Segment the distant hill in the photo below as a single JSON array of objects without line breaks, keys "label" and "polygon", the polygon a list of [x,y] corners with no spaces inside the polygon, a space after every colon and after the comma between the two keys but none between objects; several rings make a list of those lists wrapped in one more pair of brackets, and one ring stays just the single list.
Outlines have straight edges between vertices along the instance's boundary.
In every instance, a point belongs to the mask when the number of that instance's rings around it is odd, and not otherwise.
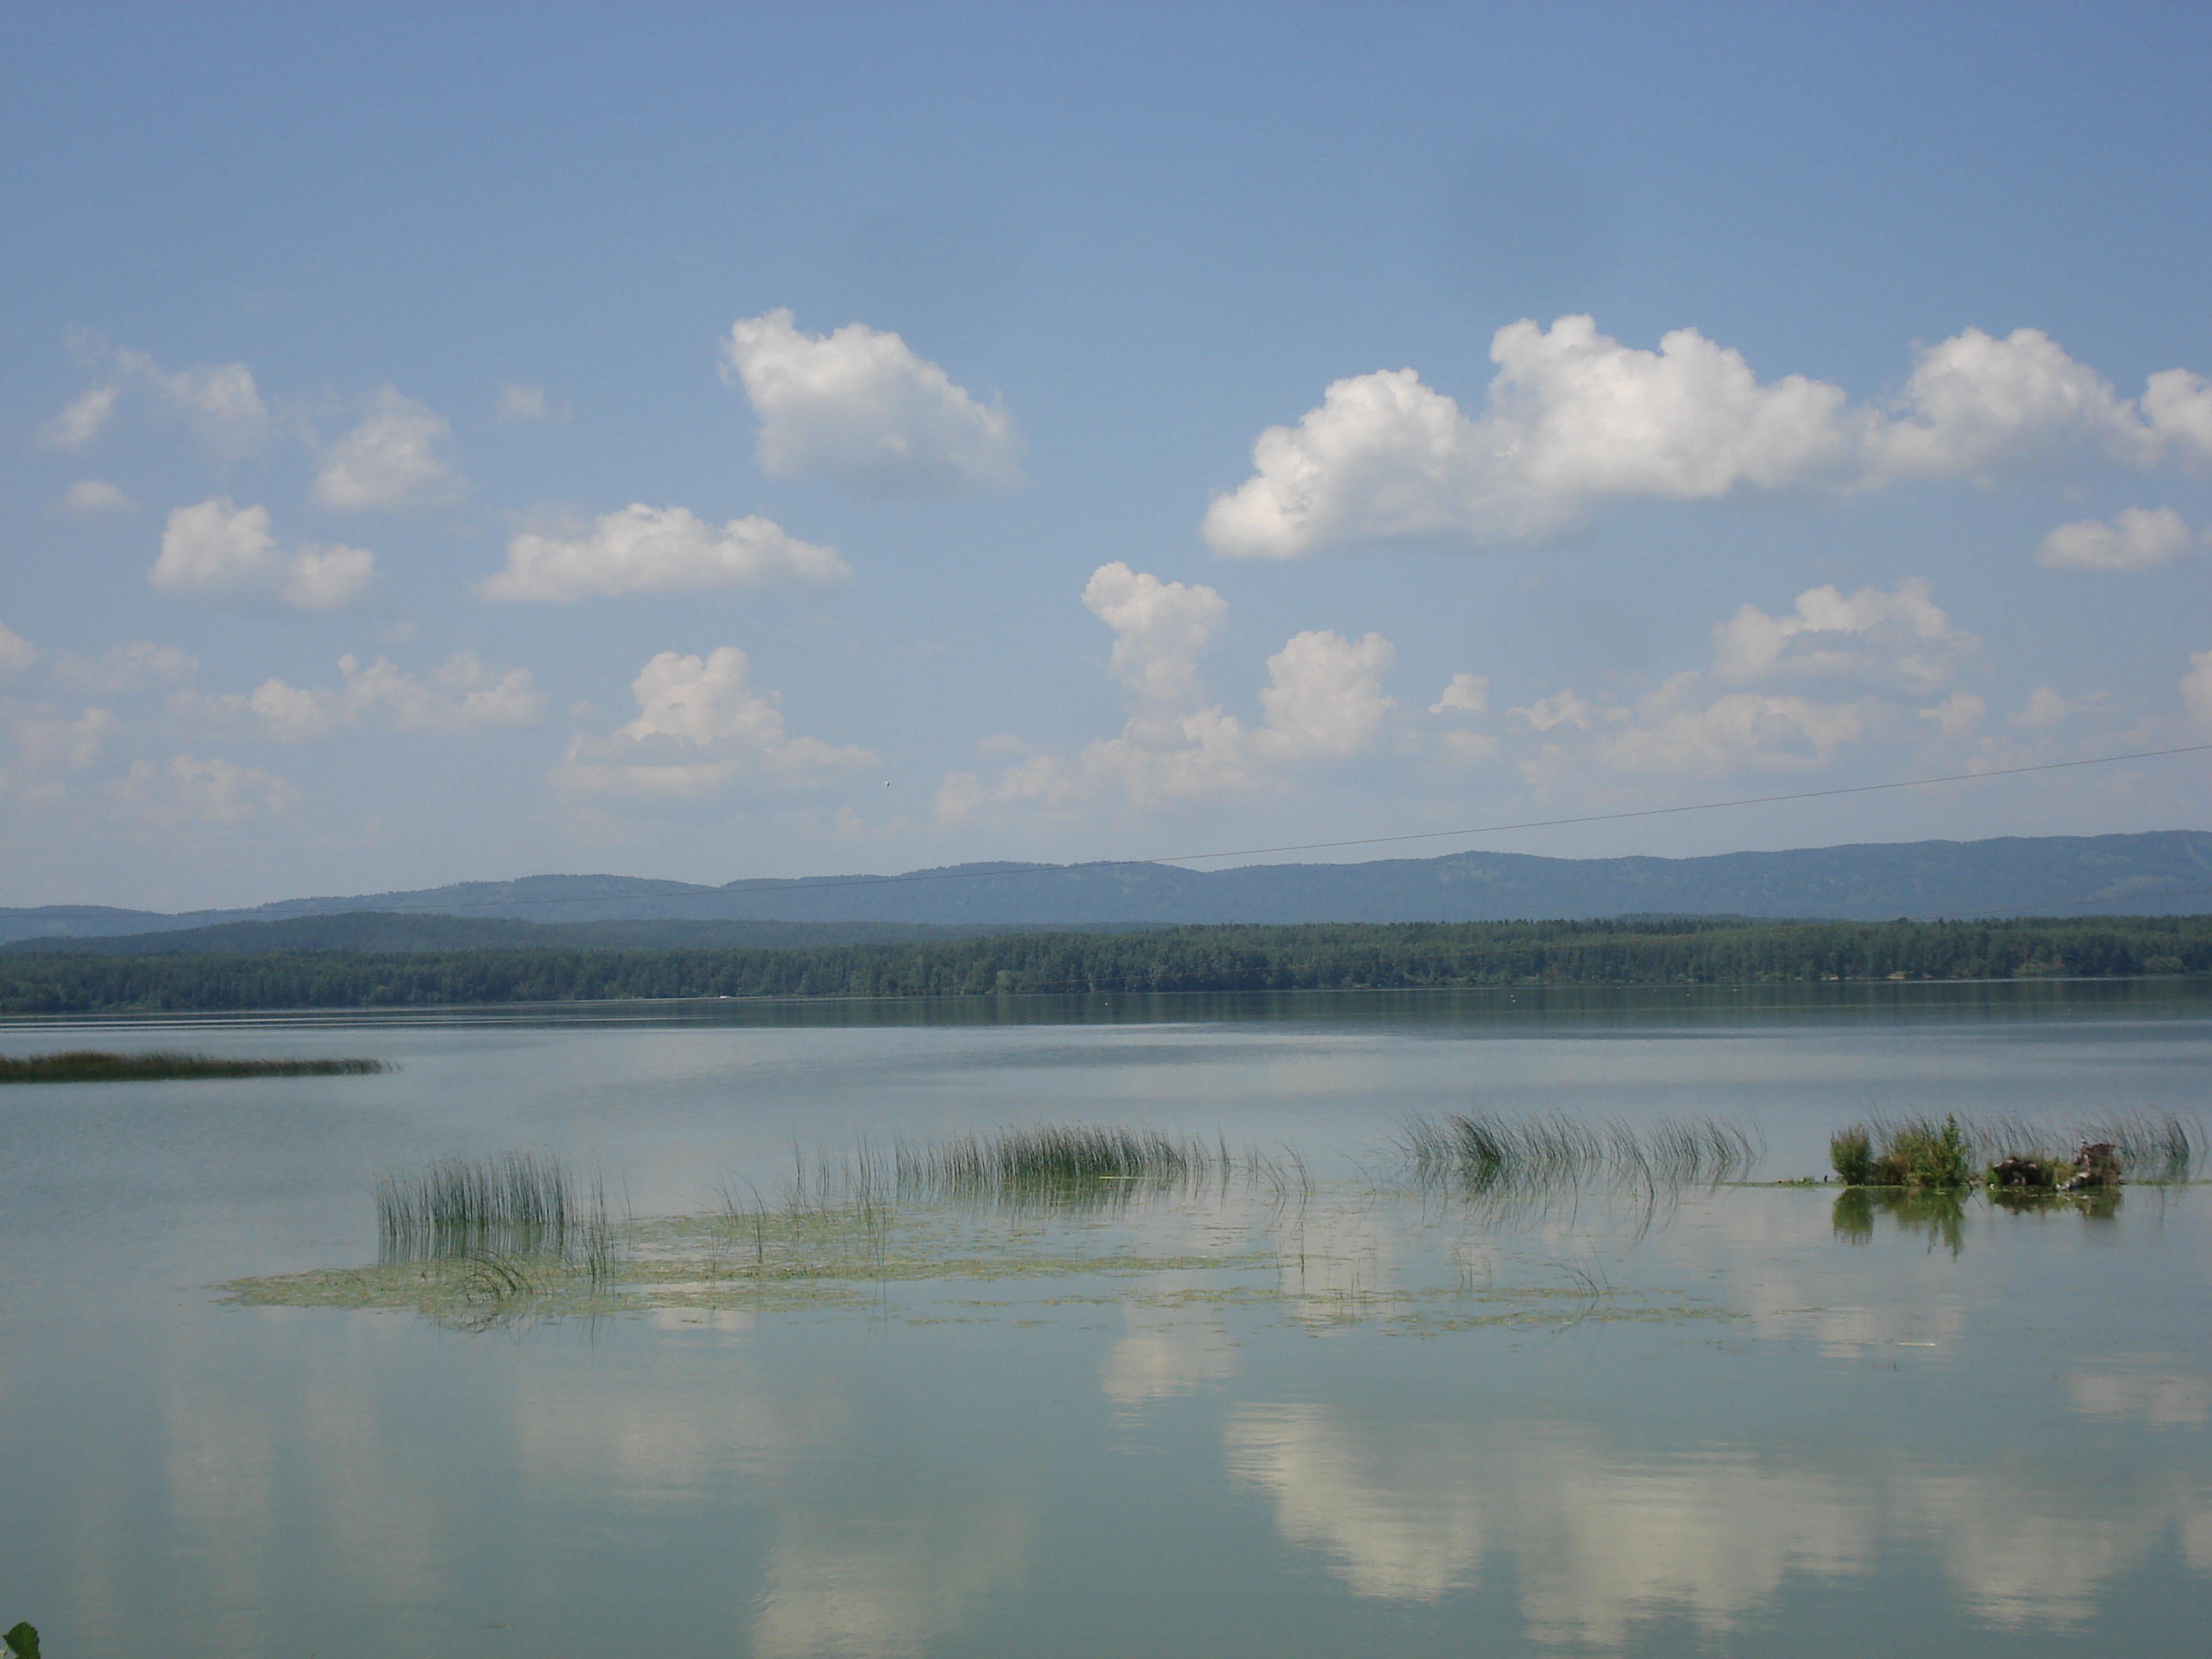
[{"label": "distant hill", "polygon": [[[1977,916],[2025,912],[2162,915],[2212,911],[2212,832],[2177,830],[2128,835],[1858,845],[1698,857],[1573,860],[1490,852],[1347,864],[1270,864],[1205,872],[1152,863],[1083,865],[987,864],[877,876],[736,881],[720,887],[611,875],[550,875],[403,892],[288,900],[249,909],[169,915],[83,906],[0,910],[0,940],[111,937],[367,912],[425,914],[459,921],[553,924],[731,921],[912,925],[975,928],[1240,923],[1436,921],[1728,915],[1870,921],[1906,916]],[[673,943],[658,933],[638,945]]]}]

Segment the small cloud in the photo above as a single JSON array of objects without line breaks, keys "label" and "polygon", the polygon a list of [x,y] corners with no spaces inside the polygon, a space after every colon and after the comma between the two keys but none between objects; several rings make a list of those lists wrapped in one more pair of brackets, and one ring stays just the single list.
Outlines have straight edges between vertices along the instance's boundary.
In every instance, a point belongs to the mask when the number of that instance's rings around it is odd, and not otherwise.
[{"label": "small cloud", "polygon": [[1114,562],[1095,569],[1083,593],[1085,606],[1114,631],[1115,637],[1110,661],[1111,670],[1142,702],[1163,705],[1174,704],[1195,694],[1197,663],[1227,614],[1227,602],[1210,586],[1164,583],[1150,574],[1134,572],[1126,562]]},{"label": "small cloud", "polygon": [[2197,540],[2176,509],[2163,507],[2155,509],[2128,508],[2107,523],[2092,520],[2059,526],[2045,537],[2038,550],[2037,562],[2044,568],[2118,573],[2154,568],[2175,562],[2196,545]]},{"label": "small cloud", "polygon": [[0,623],[0,680],[28,669],[40,659],[41,653],[29,642]]},{"label": "small cloud", "polygon": [[459,652],[425,679],[403,671],[381,656],[364,665],[351,653],[338,659],[342,685],[296,687],[276,678],[265,681],[251,694],[179,695],[170,699],[170,714],[179,720],[215,726],[248,726],[281,743],[301,743],[377,720],[399,730],[453,735],[532,724],[544,716],[545,701],[527,669],[492,670],[471,652]]},{"label": "small cloud", "polygon": [[258,817],[282,817],[291,811],[301,800],[297,789],[259,768],[240,765],[222,758],[204,759],[179,752],[163,768],[143,760],[133,763],[127,775],[106,787],[110,798],[152,825],[168,826],[190,822],[232,826]]},{"label": "small cloud", "polygon": [[88,389],[40,428],[36,441],[43,447],[73,450],[88,444],[111,421],[120,391],[118,386],[108,385]]},{"label": "small cloud", "polygon": [[360,596],[374,580],[375,556],[371,550],[341,545],[305,545],[289,550],[279,548],[270,533],[268,510],[259,506],[240,508],[226,495],[170,512],[158,559],[148,574],[152,586],[161,592],[189,596],[273,599],[296,610],[320,611],[336,608]]},{"label": "small cloud", "polygon": [[819,473],[852,493],[870,497],[917,497],[1016,486],[1023,482],[1017,438],[1008,416],[996,401],[980,403],[934,362],[919,356],[896,334],[852,322],[824,337],[800,333],[788,308],[736,322],[722,349],[725,379],[740,388],[760,419],[757,455],[762,470],[776,477]]},{"label": "small cloud", "polygon": [[1917,709],[1918,716],[1934,725],[1945,738],[1954,738],[1966,734],[1978,727],[1987,714],[1986,700],[1969,693],[1955,691],[1940,704]]},{"label": "small cloud", "polygon": [[635,504],[585,524],[518,534],[509,543],[507,568],[478,585],[479,594],[493,601],[568,603],[588,597],[682,592],[722,587],[749,588],[843,580],[851,574],[835,548],[805,543],[764,518],[750,516],[716,526],[676,505],[659,509]]},{"label": "small cloud", "polygon": [[552,404],[544,386],[502,381],[496,392],[494,419],[498,423],[532,422],[542,422],[566,421],[573,412],[566,404]]},{"label": "small cloud", "polygon": [[2037,686],[2029,693],[2021,708],[2007,717],[2008,725],[2025,729],[2042,729],[2057,726],[2081,707],[2070,702],[2046,684]]},{"label": "small cloud", "polygon": [[467,492],[467,483],[438,452],[450,436],[450,423],[443,417],[386,384],[371,396],[366,418],[325,453],[310,495],[314,504],[335,511],[422,511],[453,505]]},{"label": "small cloud", "polygon": [[117,692],[187,684],[196,678],[200,665],[196,659],[175,646],[134,641],[112,647],[100,657],[82,657],[66,652],[58,653],[52,672],[56,684],[66,690],[82,693]]},{"label": "small cloud", "polygon": [[137,504],[114,484],[99,479],[85,479],[71,484],[58,504],[58,510],[75,516],[91,517],[134,511]]},{"label": "small cloud", "polygon": [[578,736],[550,781],[568,791],[678,799],[695,799],[743,783],[776,790],[818,784],[878,763],[874,753],[855,745],[833,746],[810,737],[792,737],[787,732],[777,692],[757,690],[750,684],[750,664],[743,650],[724,646],[701,656],[664,652],[651,659],[632,684],[640,714],[633,721],[604,738]]},{"label": "small cloud", "polygon": [[1428,707],[1431,714],[1443,714],[1455,712],[1477,714],[1486,712],[1488,684],[1486,678],[1468,673],[1458,673],[1454,676],[1437,702]]},{"label": "small cloud", "polygon": [[159,402],[182,414],[195,434],[219,458],[234,460],[255,453],[265,441],[273,424],[250,369],[240,362],[197,367],[179,371],[164,371],[149,353],[117,350],[112,361],[127,382],[149,390]]},{"label": "small cloud", "polygon": [[2183,677],[2180,684],[2185,704],[2193,718],[2201,724],[2212,726],[2212,650],[2192,653],[2190,658],[2191,671]]}]

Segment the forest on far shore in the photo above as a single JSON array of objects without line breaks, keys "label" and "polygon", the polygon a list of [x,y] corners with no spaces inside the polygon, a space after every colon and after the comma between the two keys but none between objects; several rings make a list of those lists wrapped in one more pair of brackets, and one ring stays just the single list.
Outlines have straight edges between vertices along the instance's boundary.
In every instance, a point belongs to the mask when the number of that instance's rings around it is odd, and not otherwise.
[{"label": "forest on far shore", "polygon": [[94,955],[53,950],[0,956],[0,1012],[16,1015],[399,1007],[686,998],[969,997],[1003,994],[1760,984],[1830,981],[2106,978],[2212,971],[2212,915],[1978,921],[1792,922],[1696,917],[1587,921],[1191,926],[1138,932],[1000,933],[979,938],[781,948],[484,950],[411,952],[300,951]]}]

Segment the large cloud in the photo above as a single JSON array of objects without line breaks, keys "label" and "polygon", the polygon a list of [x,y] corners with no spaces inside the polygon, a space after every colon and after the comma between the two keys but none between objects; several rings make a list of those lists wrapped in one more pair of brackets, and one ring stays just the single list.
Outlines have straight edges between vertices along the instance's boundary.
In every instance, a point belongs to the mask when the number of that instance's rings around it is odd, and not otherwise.
[{"label": "large cloud", "polygon": [[724,646],[701,656],[665,652],[652,658],[632,684],[640,714],[629,724],[604,737],[578,736],[550,778],[556,786],[574,791],[684,799],[706,795],[743,783],[781,789],[823,782],[876,762],[872,752],[855,745],[833,746],[810,737],[789,736],[776,692],[752,689],[748,659],[741,649]]},{"label": "large cloud", "polygon": [[338,607],[361,596],[374,579],[374,553],[341,544],[279,548],[270,533],[270,515],[264,507],[238,507],[228,496],[218,496],[169,513],[159,556],[148,578],[160,592],[191,596],[270,598],[294,608],[317,611]]},{"label": "large cloud", "polygon": [[2045,537],[2038,550],[2038,562],[2046,568],[2127,573],[2173,563],[2195,545],[2197,541],[2180,514],[2170,507],[2124,509],[2108,522],[2090,520],[2057,526]]},{"label": "large cloud", "polygon": [[316,505],[336,511],[420,511],[453,505],[466,493],[467,484],[439,451],[451,437],[450,422],[423,404],[404,396],[388,383],[371,395],[364,419],[324,453],[310,495]]},{"label": "large cloud", "polygon": [[967,489],[1007,488],[1022,482],[1018,441],[1007,416],[996,402],[980,403],[934,362],[918,356],[896,334],[850,323],[823,337],[799,332],[787,308],[737,321],[723,346],[725,376],[740,387],[760,420],[758,460],[763,471],[780,477],[817,473],[858,495],[883,497],[939,495]]},{"label": "large cloud", "polygon": [[765,518],[750,516],[716,526],[676,506],[658,509],[635,504],[582,525],[519,533],[509,541],[507,568],[481,583],[478,592],[491,600],[568,602],[591,596],[832,582],[851,574],[835,549],[799,541]]},{"label": "large cloud", "polygon": [[543,717],[545,703],[527,669],[493,670],[470,651],[457,653],[424,680],[380,657],[366,665],[349,653],[337,659],[343,684],[335,687],[296,687],[272,677],[250,693],[212,696],[180,692],[170,700],[170,713],[179,720],[221,725],[246,725],[283,743],[321,738],[372,721],[381,721],[404,731],[457,734],[531,724]]},{"label": "large cloud", "polygon": [[1568,315],[1545,330],[1525,319],[1498,331],[1490,355],[1497,367],[1483,410],[1471,416],[1407,368],[1339,380],[1296,427],[1270,427],[1254,445],[1255,476],[1211,504],[1203,529],[1209,544],[1230,556],[1287,557],[1346,544],[1395,539],[1492,544],[1535,538],[1571,526],[1610,500],[1715,501],[1749,491],[1842,494],[1917,478],[1986,478],[2093,462],[2148,468],[2167,458],[2197,465],[2212,459],[2212,392],[2183,370],[2154,376],[2140,410],[2039,331],[2023,329],[2001,339],[1972,329],[1923,351],[1900,398],[1887,409],[1851,405],[1843,388],[1796,374],[1762,384],[1740,355],[1687,328],[1664,336],[1657,352],[1631,348],[1598,332],[1592,318]]}]

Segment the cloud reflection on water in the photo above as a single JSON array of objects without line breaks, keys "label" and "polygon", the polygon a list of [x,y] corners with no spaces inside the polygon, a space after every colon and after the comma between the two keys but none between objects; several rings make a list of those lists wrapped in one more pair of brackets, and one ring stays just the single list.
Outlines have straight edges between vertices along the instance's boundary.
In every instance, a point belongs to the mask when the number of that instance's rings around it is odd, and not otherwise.
[{"label": "cloud reflection on water", "polygon": [[1920,1554],[1938,1563],[1958,1599],[1985,1621],[2008,1629],[2086,1621],[2106,1587],[2174,1538],[2193,1567],[2212,1564],[2212,1492],[2166,1469],[2084,1480],[2085,1470],[2027,1456],[1937,1464],[1879,1451],[1844,1468],[1730,1446],[1656,1456],[1612,1449],[1597,1424],[1537,1413],[1503,1413],[1476,1423],[1389,1420],[1334,1406],[1304,1402],[1235,1407],[1224,1432],[1231,1478],[1268,1498],[1283,1541],[1316,1555],[1357,1595],[1437,1602],[1510,1561],[1530,1640],[1618,1649],[1640,1622],[1684,1613],[1713,1636],[1769,1607],[1790,1577],[1871,1575],[1887,1553]]}]

